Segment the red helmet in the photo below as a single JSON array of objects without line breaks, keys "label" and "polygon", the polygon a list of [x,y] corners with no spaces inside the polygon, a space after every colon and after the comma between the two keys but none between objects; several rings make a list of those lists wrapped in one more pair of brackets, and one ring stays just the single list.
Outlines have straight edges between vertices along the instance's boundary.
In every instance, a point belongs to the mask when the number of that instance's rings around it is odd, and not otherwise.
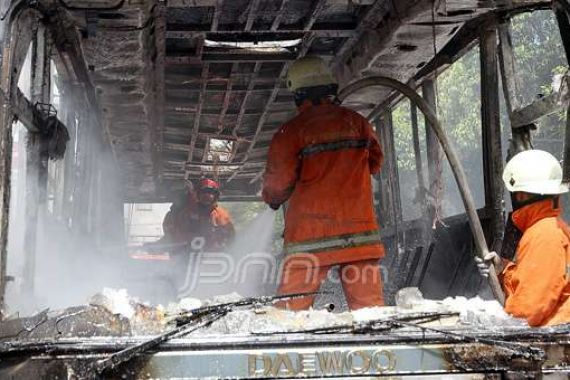
[{"label": "red helmet", "polygon": [[211,179],[203,179],[199,181],[198,191],[210,191],[214,192],[219,193],[220,190],[218,182],[215,181]]}]

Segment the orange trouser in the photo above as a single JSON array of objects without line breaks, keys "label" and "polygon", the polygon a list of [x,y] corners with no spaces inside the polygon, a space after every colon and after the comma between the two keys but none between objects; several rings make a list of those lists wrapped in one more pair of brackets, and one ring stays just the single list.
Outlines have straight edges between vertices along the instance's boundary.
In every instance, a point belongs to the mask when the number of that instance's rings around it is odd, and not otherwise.
[{"label": "orange trouser", "polygon": [[[384,305],[383,286],[378,259],[367,260],[347,263],[339,265],[339,275],[348,305],[352,311],[360,308]],[[278,289],[278,295],[295,293],[314,292],[318,290],[322,282],[326,279],[328,272],[332,266],[311,266],[305,262],[306,265],[293,259],[285,263],[280,285]],[[299,298],[277,303],[277,307],[286,308],[290,310],[305,310],[313,305],[315,296]]]}]

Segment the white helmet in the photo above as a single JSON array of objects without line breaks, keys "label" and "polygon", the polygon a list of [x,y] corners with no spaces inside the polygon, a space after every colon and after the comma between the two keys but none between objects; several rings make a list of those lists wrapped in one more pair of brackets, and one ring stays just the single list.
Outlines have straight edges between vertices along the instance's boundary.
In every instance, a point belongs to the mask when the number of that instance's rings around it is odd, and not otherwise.
[{"label": "white helmet", "polygon": [[568,186],[562,183],[562,169],[560,164],[556,158],[548,152],[540,150],[528,150],[516,154],[506,165],[503,174],[503,180],[507,189],[511,192],[524,192],[543,195],[552,195],[565,193],[569,191]]}]

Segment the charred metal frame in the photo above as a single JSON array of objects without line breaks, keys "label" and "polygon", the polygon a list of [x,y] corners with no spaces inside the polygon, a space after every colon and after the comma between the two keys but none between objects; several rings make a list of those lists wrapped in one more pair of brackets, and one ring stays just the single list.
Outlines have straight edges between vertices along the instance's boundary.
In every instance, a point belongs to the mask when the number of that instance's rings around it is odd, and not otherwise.
[{"label": "charred metal frame", "polygon": [[[524,126],[531,123],[537,119],[568,105],[567,91],[564,86],[560,94],[555,94],[521,109],[518,90],[519,86],[514,67],[514,60],[507,21],[512,15],[499,13],[486,15],[475,23],[467,24],[454,38],[454,42],[449,44],[429,63],[425,66],[414,79],[422,84],[423,94],[435,110],[435,79],[432,78],[467,52],[478,39],[480,47],[482,111],[481,117],[482,126],[485,196],[485,209],[479,210],[480,218],[484,219],[487,227],[485,233],[488,242],[494,250],[500,249],[504,232],[504,191],[501,179],[502,165],[501,129],[499,118],[499,66],[508,113],[510,117],[514,140],[514,152],[532,147],[530,130]],[[413,223],[405,223],[403,229],[415,229],[422,238],[425,251],[420,253],[420,258],[414,257],[405,283],[412,286],[419,271],[420,283],[430,258],[429,237],[433,232],[432,226],[439,220],[440,210],[435,210],[438,189],[441,185],[441,149],[428,127],[427,136],[428,161],[430,190],[427,194],[428,211],[423,219],[431,222],[429,226]],[[394,103],[398,101],[398,97],[390,99],[373,110],[373,116],[389,117],[386,113]],[[555,7],[561,32],[568,29],[568,15],[565,8]],[[382,232],[387,238],[396,237],[401,233],[397,228]],[[412,107],[411,114],[413,131],[417,126],[417,117]],[[380,194],[390,191],[390,185],[382,184]],[[399,264],[388,259],[387,265],[393,266]],[[562,40],[568,49],[568,35]],[[414,153],[418,156],[418,145],[414,144]],[[570,173],[570,165],[565,165],[565,173]],[[386,218],[390,213],[383,213],[381,219]],[[392,273],[398,272],[399,268],[392,268]],[[535,9],[545,9],[541,4]],[[416,159],[417,167],[422,164]],[[570,134],[567,134],[567,148]],[[565,147],[565,155],[570,155]],[[426,238],[426,226],[428,234]]]},{"label": "charred metal frame", "polygon": [[[29,295],[33,294],[35,278],[35,264],[37,252],[37,233],[40,226],[38,222],[40,212],[45,211],[47,198],[48,164],[47,150],[44,145],[48,142],[41,138],[38,144],[28,144],[27,148],[26,173],[26,209],[24,251],[25,258],[23,286],[22,293]],[[31,43],[32,47],[31,68],[31,100],[34,104],[38,102],[43,103],[49,103],[50,93],[50,49],[49,38],[45,26],[38,22],[35,27],[33,38]]]},{"label": "charred metal frame", "polygon": [[[273,104],[281,88],[282,82],[286,75],[291,62],[286,62],[283,66],[276,80],[270,95],[266,103],[263,111],[258,121],[254,135],[250,144],[243,158],[240,162],[243,165],[228,178],[227,182],[231,181],[238,175],[254,149],[257,138],[268,117],[271,105]],[[308,18],[304,25],[303,30],[306,32],[310,31],[322,10],[326,4],[326,0],[318,0],[314,2]],[[295,57],[291,60],[303,57],[308,51],[315,38],[315,35],[305,35],[302,40],[297,53]],[[272,28],[278,29],[278,25],[274,21]],[[235,129],[239,128],[239,124]],[[244,108],[242,104],[242,110]]]},{"label": "charred metal frame", "polygon": [[502,161],[500,111],[499,87],[498,52],[498,35],[496,27],[492,26],[482,30],[480,41],[481,76],[482,132],[483,162],[485,197],[485,206],[491,210],[490,227],[491,225],[490,244],[491,250],[498,251],[500,248],[504,231],[504,203],[503,199],[504,187],[501,179],[503,168]]},{"label": "charred metal frame", "polygon": [[[252,72],[245,75],[251,79],[245,88],[236,89],[232,79],[241,76],[237,71],[241,64],[232,55],[232,72],[223,90],[224,98],[222,113],[206,108],[205,99],[211,71],[208,59],[228,59],[201,54],[205,36],[228,36],[244,30],[218,30],[223,3],[219,0],[172,0],[166,5],[160,1],[152,11],[156,49],[154,86],[157,110],[153,117],[153,134],[158,140],[154,142],[153,153],[157,158],[153,174],[159,184],[163,178],[174,176],[174,171],[167,171],[162,164],[177,166],[181,172],[176,178],[187,179],[194,175],[193,166],[199,165],[208,152],[195,145],[204,135],[199,129],[201,116],[217,115],[219,128],[224,127],[224,116],[237,115],[237,120],[232,130],[233,135],[243,146],[229,165],[239,166],[227,180],[246,179],[252,184],[259,180],[262,174],[263,164],[250,159],[264,154],[267,147],[260,137],[267,137],[266,124],[270,115],[281,112],[279,94],[289,61],[306,53],[317,37],[347,38],[339,50],[333,63],[343,78],[361,75],[364,69],[365,55],[354,54],[354,48],[361,44],[365,49],[376,46],[369,27],[376,25],[388,11],[398,13],[394,2],[386,10],[380,1],[375,2],[367,1],[365,5],[371,5],[354,30],[313,29],[326,1],[314,1],[303,26],[293,30],[281,30],[282,14],[290,1],[282,0],[278,8],[278,14],[267,31],[255,30],[257,1],[253,1],[243,28],[249,35],[265,35],[270,34],[302,37],[302,45],[296,53],[277,57],[254,56],[247,59],[257,59]],[[493,43],[493,34],[499,34],[499,58],[509,114],[515,125],[523,125],[532,118],[525,116],[517,99],[516,82],[507,25],[502,22],[503,16],[500,11],[473,21],[454,37],[454,42],[420,70],[416,80],[423,86],[424,96],[435,109],[435,90],[433,80],[426,77],[435,73],[458,58],[477,38],[481,37],[482,90],[488,101],[483,101],[483,116],[486,204],[486,215],[493,217],[493,226],[489,239],[500,239],[501,204],[499,200],[501,186],[496,177],[501,167],[495,164],[501,152],[497,140],[496,102],[490,100],[497,96],[496,47]],[[194,113],[194,120],[188,142],[183,144],[164,142],[164,133],[168,129],[164,114],[170,109],[164,103],[164,68],[171,59],[187,59],[183,57],[167,57],[165,45],[165,38],[185,38],[189,36],[202,41],[197,46],[198,54],[189,61],[202,57],[201,76],[191,84],[198,85],[199,100],[196,106],[187,109],[186,113]],[[56,61],[67,81],[67,91],[74,94],[77,102],[90,109],[80,117],[88,122],[90,131],[105,129],[106,135],[102,140],[111,138],[109,127],[99,109],[97,98],[75,29],[66,14],[56,11],[47,16],[46,24],[54,39],[54,48],[64,53]],[[6,92],[1,116],[5,126],[15,112],[22,121],[30,120],[31,104],[19,94],[14,84],[13,68],[20,67],[24,58],[16,56],[19,45],[27,32],[24,28],[13,41],[6,40],[2,80]],[[430,242],[433,223],[440,214],[439,206],[430,201],[441,185],[441,149],[428,128],[427,135],[429,179],[426,184],[431,190],[424,195],[427,206],[423,240]],[[169,6],[178,7],[215,6],[209,30],[191,31],[182,26],[168,25],[165,14]],[[0,187],[2,205],[0,243],[0,295],[5,285],[5,249],[8,218],[10,153],[0,150],[0,173],[3,181]],[[280,66],[278,78],[260,79],[262,64],[275,59],[287,61]],[[269,91],[270,95],[261,110],[246,110],[247,101],[258,91]],[[418,223],[401,223],[401,210],[394,213],[393,222],[383,233],[399,235],[401,228],[417,228]],[[171,147],[187,152],[186,162],[164,158],[164,151]],[[245,93],[239,112],[231,112],[228,99],[240,91]],[[81,215],[90,214],[89,218],[96,217],[98,210],[86,212],[78,201],[72,213],[77,221],[82,221]],[[517,128],[513,135],[520,136],[518,146],[529,147],[528,129]],[[555,8],[561,29],[568,28],[568,16],[566,8]],[[247,134],[244,127],[246,116],[259,116],[253,133]],[[97,177],[84,172],[79,175],[86,188],[97,183]],[[1,145],[8,150],[11,138],[5,128],[0,139]],[[419,156],[417,150],[417,118],[413,117],[416,160]],[[548,2],[541,2],[523,9],[544,9]],[[85,218],[81,230],[88,232],[93,224]],[[381,111],[384,120],[388,120],[389,101]],[[256,84],[269,84],[268,90],[256,89]],[[88,147],[88,136],[80,134],[83,144]],[[384,192],[394,189],[395,176]],[[227,195],[240,197],[237,191],[229,189]],[[541,114],[537,104],[528,110]],[[84,151],[85,156],[94,155],[94,151]],[[77,198],[85,197],[88,204],[89,195],[80,194]],[[12,19],[11,28],[19,27]],[[399,199],[397,190],[391,197]],[[421,267],[422,259],[417,259],[417,266]],[[568,50],[568,39],[564,45]]]},{"label": "charred metal frame", "polygon": [[[70,134],[74,138],[76,119],[81,124],[79,151],[64,158],[66,184],[64,191],[73,191],[73,202],[65,202],[61,223],[69,224],[73,220],[73,225],[67,225],[77,234],[87,233],[95,238],[109,232],[94,229],[95,220],[113,214],[110,208],[105,216],[101,208],[113,202],[102,202],[103,198],[101,178],[101,168],[94,164],[95,144],[100,149],[108,143],[105,126],[100,123],[100,111],[94,88],[89,79],[88,72],[77,36],[70,28],[62,11],[47,12],[42,3],[34,4],[30,7],[24,2],[16,2],[7,15],[3,47],[3,57],[0,95],[4,106],[0,109],[0,120],[3,127],[0,136],[0,190],[2,202],[0,210],[0,310],[3,310],[6,285],[8,277],[6,271],[11,177],[12,125],[13,120],[21,120],[30,133],[36,133],[39,129],[34,120],[34,102],[48,103],[50,98],[51,65],[53,60],[58,69],[65,103],[80,113],[70,112],[63,124],[74,125]],[[38,225],[39,214],[45,216],[47,212],[47,157],[40,156],[40,146],[29,146],[27,154],[25,249],[25,269],[22,287],[25,295],[33,292],[33,284],[37,230],[44,227]],[[32,45],[31,99],[26,99],[17,86],[19,74],[30,45]],[[120,207],[121,214],[115,215],[118,223],[122,223],[122,207]],[[80,172],[71,168],[79,166]],[[68,192],[61,200],[69,198]]]}]

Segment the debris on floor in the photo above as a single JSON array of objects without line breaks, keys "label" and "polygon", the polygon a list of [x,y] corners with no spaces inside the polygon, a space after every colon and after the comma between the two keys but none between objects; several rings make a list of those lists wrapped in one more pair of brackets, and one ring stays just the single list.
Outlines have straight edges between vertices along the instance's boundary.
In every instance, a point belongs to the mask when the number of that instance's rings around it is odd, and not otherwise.
[{"label": "debris on floor", "polygon": [[[208,326],[192,333],[193,336],[208,335],[235,335],[266,334],[274,332],[292,332],[363,323],[373,320],[386,320],[392,318],[425,313],[448,313],[453,316],[438,319],[435,323],[439,326],[462,326],[490,330],[500,329],[506,327],[528,327],[525,321],[509,316],[495,300],[484,300],[480,298],[450,297],[443,300],[425,300],[418,288],[406,288],[400,290],[396,298],[397,306],[365,308],[351,312],[332,313],[326,310],[309,310],[296,312],[279,309],[272,306],[261,306],[235,309],[227,315]],[[236,301],[242,298],[236,293],[215,297],[209,300],[186,298],[177,303],[170,304],[165,308],[161,305],[151,306],[129,296],[125,289],[118,290],[105,288],[89,300],[89,305],[79,306],[56,312],[45,311],[31,318],[9,320],[2,323],[5,339],[12,338],[22,339],[35,338],[57,338],[73,336],[146,336],[161,333],[171,328],[176,317],[200,307]]]}]

